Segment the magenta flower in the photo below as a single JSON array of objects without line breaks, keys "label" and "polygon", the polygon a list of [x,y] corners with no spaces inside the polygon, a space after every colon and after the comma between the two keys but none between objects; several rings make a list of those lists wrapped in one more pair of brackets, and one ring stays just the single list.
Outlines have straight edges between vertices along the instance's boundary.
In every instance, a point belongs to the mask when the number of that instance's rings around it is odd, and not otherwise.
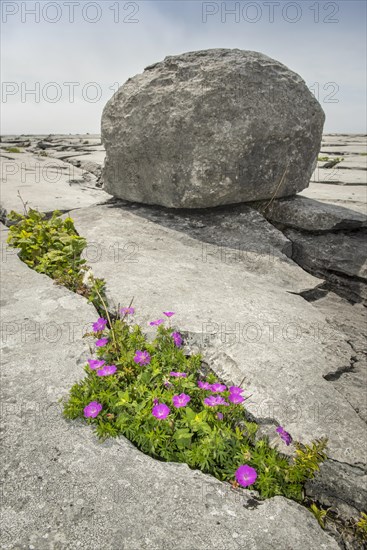
[{"label": "magenta flower", "polygon": [[217,414],[217,418],[220,420],[223,420],[223,414],[220,412],[218,412]]},{"label": "magenta flower", "polygon": [[114,365],[106,365],[101,369],[97,371],[97,376],[105,376],[112,375],[117,371],[117,367]]},{"label": "magenta flower", "polygon": [[151,359],[151,358],[150,354],[146,351],[136,350],[136,352],[134,358],[134,362],[140,365],[146,365],[150,363]]},{"label": "magenta flower", "polygon": [[166,380],[164,383],[164,386],[168,388],[172,388],[173,386],[174,385],[170,382]]},{"label": "magenta flower", "polygon": [[169,407],[166,404],[162,403],[161,404],[157,404],[153,407],[152,411],[152,415],[156,417],[158,419],[164,419],[169,415],[170,411]]},{"label": "magenta flower", "polygon": [[175,313],[176,312],[167,311],[169,312],[163,312],[163,314],[169,318],[173,316]]},{"label": "magenta flower", "polygon": [[107,324],[107,320],[103,318],[100,318],[96,321],[98,322],[93,323],[92,327],[94,332],[98,332],[104,330]]},{"label": "magenta flower", "polygon": [[88,359],[88,362],[90,369],[94,370],[102,367],[105,363],[105,361],[104,360]]},{"label": "magenta flower", "polygon": [[223,397],[219,396],[211,396],[209,397],[204,399],[204,404],[211,407],[221,405],[228,405]]},{"label": "magenta flower", "polygon": [[187,377],[187,373],[180,372],[176,372],[172,371],[170,372],[170,376],[175,377]]},{"label": "magenta flower", "polygon": [[211,386],[208,382],[202,381],[198,381],[198,387],[205,390],[211,390]]},{"label": "magenta flower", "polygon": [[241,486],[246,487],[255,483],[257,477],[257,473],[256,470],[248,465],[243,465],[239,467],[235,473],[235,476],[237,481]]},{"label": "magenta flower", "polygon": [[133,314],[135,313],[135,308],[131,307],[124,307],[120,309],[120,314],[126,316],[124,315]]},{"label": "magenta flower", "polygon": [[229,389],[230,393],[235,394],[239,394],[243,393],[244,390],[241,388],[237,386],[230,386]]},{"label": "magenta flower", "polygon": [[97,340],[95,343],[95,344],[97,347],[101,347],[105,346],[108,342],[108,338],[104,338]]},{"label": "magenta flower", "polygon": [[84,409],[84,416],[88,418],[94,418],[99,414],[102,409],[102,405],[95,401],[91,401]]},{"label": "magenta flower", "polygon": [[224,385],[219,383],[214,383],[216,384],[212,384],[210,389],[214,392],[222,392],[226,390],[228,388]]},{"label": "magenta flower", "polygon": [[245,400],[240,394],[236,393],[230,393],[229,398],[228,396],[229,401],[233,404],[239,404],[241,403]]},{"label": "magenta flower", "polygon": [[160,319],[153,321],[149,323],[152,326],[158,326],[164,322],[164,320],[163,319]]},{"label": "magenta flower", "polygon": [[156,398],[153,399],[153,404],[156,405],[160,404],[159,403],[158,399]]},{"label": "magenta flower", "polygon": [[293,441],[291,435],[287,432],[285,431],[283,427],[279,426],[276,430],[276,431],[280,436],[287,446],[289,446],[292,441]]},{"label": "magenta flower", "polygon": [[172,398],[173,405],[177,408],[184,407],[186,406],[191,399],[191,398],[189,395],[182,393],[179,395],[174,395]]},{"label": "magenta flower", "polygon": [[182,345],[182,341],[183,341],[181,336],[180,333],[176,332],[173,332],[171,335],[173,339],[174,343],[176,347],[180,347]]}]

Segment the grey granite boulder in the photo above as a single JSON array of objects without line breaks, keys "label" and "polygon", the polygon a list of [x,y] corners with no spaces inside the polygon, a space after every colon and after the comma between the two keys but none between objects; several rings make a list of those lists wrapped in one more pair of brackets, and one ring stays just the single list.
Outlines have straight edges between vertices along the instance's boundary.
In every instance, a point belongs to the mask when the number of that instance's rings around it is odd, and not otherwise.
[{"label": "grey granite boulder", "polygon": [[320,147],[324,117],[323,110],[301,77],[280,63],[260,53],[235,49],[212,49],[168,57],[163,61],[147,67],[144,72],[128,80],[106,105],[102,117],[102,140],[106,150],[104,173],[105,191],[117,197],[131,201],[174,207],[200,208],[293,195],[307,187],[311,176]]}]

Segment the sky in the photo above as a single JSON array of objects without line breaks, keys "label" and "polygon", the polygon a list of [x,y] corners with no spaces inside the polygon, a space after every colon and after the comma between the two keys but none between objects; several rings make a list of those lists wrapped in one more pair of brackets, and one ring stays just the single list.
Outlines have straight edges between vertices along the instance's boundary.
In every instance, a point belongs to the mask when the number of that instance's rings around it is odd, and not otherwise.
[{"label": "sky", "polygon": [[143,71],[145,67],[168,56],[196,50],[215,48],[234,48],[259,51],[281,62],[300,75],[320,102],[326,114],[325,133],[366,133],[366,2],[362,0],[316,1],[300,0],[296,2],[276,0],[204,2],[200,0],[86,1],[61,1],[22,2],[1,0],[1,134],[99,133],[103,107],[116,90],[129,78]]}]

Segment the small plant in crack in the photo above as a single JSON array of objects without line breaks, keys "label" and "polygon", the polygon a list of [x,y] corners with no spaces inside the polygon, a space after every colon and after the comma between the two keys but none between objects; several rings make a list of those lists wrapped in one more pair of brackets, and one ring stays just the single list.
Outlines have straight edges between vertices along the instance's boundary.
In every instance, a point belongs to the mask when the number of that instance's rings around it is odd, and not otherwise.
[{"label": "small plant in crack", "polygon": [[318,507],[315,503],[311,503],[310,509],[313,514],[322,528],[325,528],[325,521],[328,511]]},{"label": "small plant in crack", "polygon": [[22,201],[25,211],[24,215],[12,211],[7,218],[13,224],[9,227],[8,244],[13,247],[19,249],[19,258],[31,268],[52,278],[57,283],[85,297],[94,304],[98,311],[104,307],[101,298],[105,296],[105,282],[101,279],[94,278],[81,255],[87,244],[86,240],[78,235],[75,229],[73,221],[70,217],[62,218],[60,212],[54,211],[50,218],[36,210],[27,208],[27,204]]}]

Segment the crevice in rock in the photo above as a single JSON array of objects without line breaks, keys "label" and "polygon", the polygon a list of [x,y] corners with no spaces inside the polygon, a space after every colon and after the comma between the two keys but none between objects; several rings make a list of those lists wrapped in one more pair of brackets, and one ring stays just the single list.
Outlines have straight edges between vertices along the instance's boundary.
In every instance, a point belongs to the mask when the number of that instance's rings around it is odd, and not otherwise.
[{"label": "crevice in rock", "polygon": [[357,361],[357,357],[356,356],[352,356],[350,360],[350,365],[345,366],[338,369],[323,376],[324,379],[328,381],[333,381],[337,380],[344,374],[350,372],[354,372],[354,365]]},{"label": "crevice in rock", "polygon": [[324,282],[316,286],[316,287],[300,292],[294,292],[288,291],[288,293],[300,296],[310,303],[314,302],[323,298],[331,291],[326,282]]},{"label": "crevice in rock", "polygon": [[[0,204],[0,222],[4,224],[6,227],[10,227],[12,225],[17,222],[13,222],[8,219],[8,212],[3,208],[2,208]],[[64,214],[68,214],[71,212],[83,209],[84,208],[86,208],[82,206],[80,207],[75,207],[68,209],[58,209],[59,212],[64,215]],[[49,219],[53,216],[54,210],[50,211],[42,211],[42,215],[43,213],[47,219]],[[105,204],[109,199],[105,200],[107,201],[103,201],[92,206],[101,206]]]}]

